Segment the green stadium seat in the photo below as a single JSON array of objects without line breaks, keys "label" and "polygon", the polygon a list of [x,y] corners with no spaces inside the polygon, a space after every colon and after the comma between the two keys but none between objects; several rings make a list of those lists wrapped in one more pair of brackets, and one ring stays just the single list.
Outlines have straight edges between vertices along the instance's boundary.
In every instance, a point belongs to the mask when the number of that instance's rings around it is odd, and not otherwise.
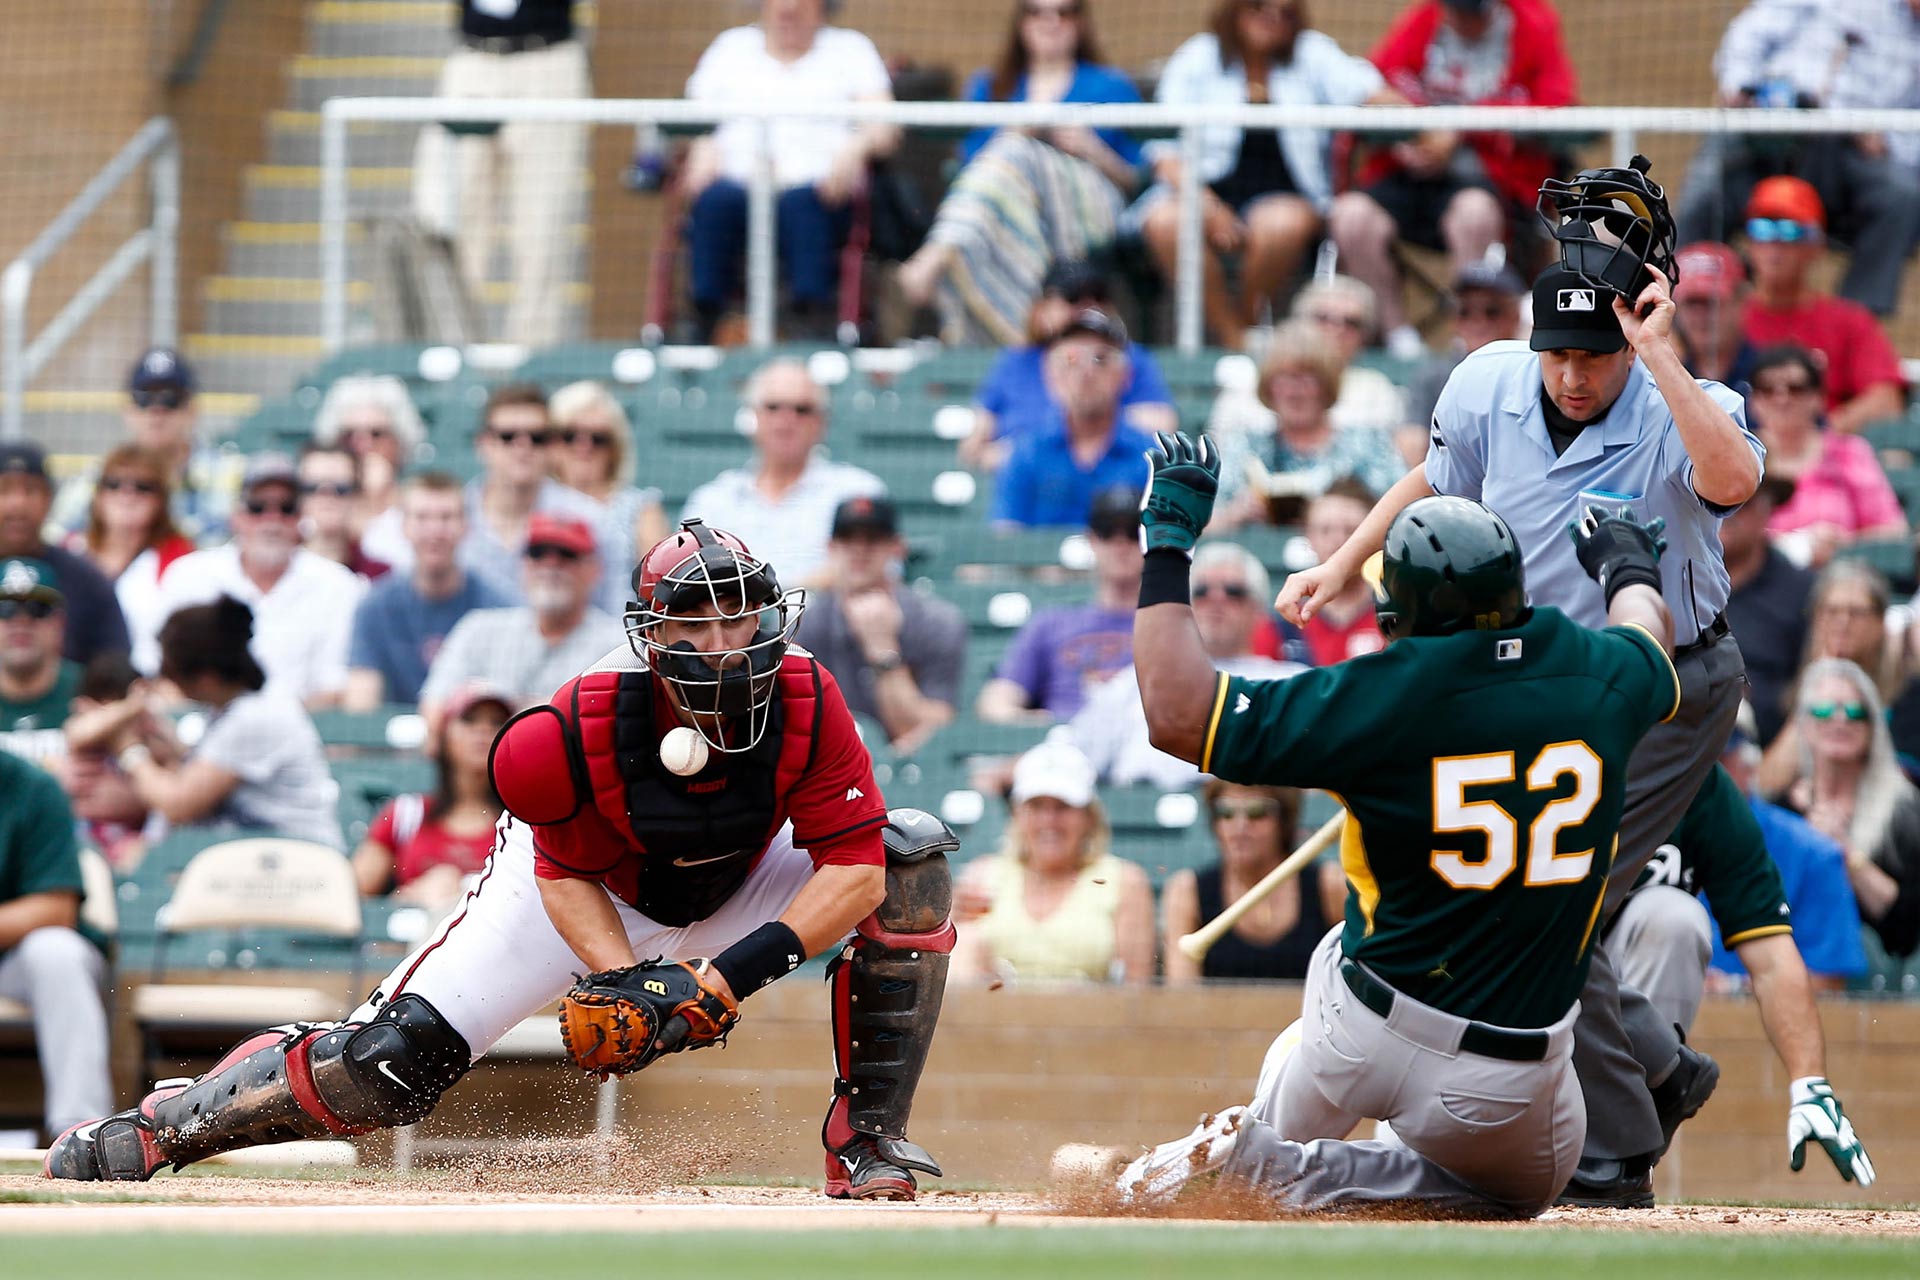
[{"label": "green stadium seat", "polygon": [[975,390],[1002,355],[998,348],[954,348],[940,351],[917,363],[894,379],[894,388],[904,395],[910,391],[958,403],[971,403]]},{"label": "green stadium seat", "polygon": [[1915,547],[1908,539],[1895,539],[1854,543],[1836,551],[1835,558],[1859,560],[1872,566],[1886,577],[1896,591],[1905,594],[1914,590],[1916,579]]},{"label": "green stadium seat", "polygon": [[1879,454],[1882,464],[1888,471],[1909,469],[1920,462],[1920,418],[1908,416],[1866,425],[1860,434]]},{"label": "green stadium seat", "polygon": [[614,390],[648,384],[667,376],[654,350],[629,342],[575,342],[535,352],[513,373],[514,380],[537,382],[551,392],[569,383],[584,380],[600,381]]},{"label": "green stadium seat", "polygon": [[329,747],[374,750],[416,750],[423,740],[424,726],[414,705],[392,704],[370,712],[355,712],[328,710],[313,712],[312,718],[323,744]]}]

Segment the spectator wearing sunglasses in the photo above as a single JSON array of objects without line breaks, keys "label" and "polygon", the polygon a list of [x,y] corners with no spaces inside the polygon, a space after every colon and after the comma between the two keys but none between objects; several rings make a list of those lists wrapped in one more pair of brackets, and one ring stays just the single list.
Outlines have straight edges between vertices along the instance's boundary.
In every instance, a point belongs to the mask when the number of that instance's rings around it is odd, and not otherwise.
[{"label": "spectator wearing sunglasses", "polygon": [[[338,705],[347,681],[347,661],[353,614],[366,584],[346,568],[300,546],[301,503],[298,471],[285,454],[263,453],[251,457],[232,518],[233,539],[227,545],[195,551],[172,565],[161,585],[163,618],[182,609],[231,596],[251,610],[252,656],[264,671],[269,693],[295,700],[314,710]],[[133,662],[141,671],[154,675],[163,663],[157,634],[136,636]]]},{"label": "spectator wearing sunglasses", "polygon": [[[129,374],[127,399],[121,414],[130,441],[163,457],[170,483],[170,510],[177,528],[198,542],[223,535],[245,464],[239,454],[198,443],[195,434],[198,415],[195,374],[186,360],[173,349],[156,347],[144,352]],[[91,471],[71,480],[62,489],[52,518],[60,528],[78,532],[85,524],[98,471]]]},{"label": "spectator wearing sunglasses", "polygon": [[1219,857],[1211,866],[1177,871],[1168,879],[1162,893],[1162,938],[1166,980],[1171,984],[1207,980],[1304,980],[1311,953],[1343,910],[1345,882],[1337,859],[1324,859],[1268,895],[1198,962],[1181,953],[1177,941],[1242,897],[1281,862],[1297,843],[1302,793],[1294,788],[1240,785],[1210,778],[1201,795]]},{"label": "spectator wearing sunglasses", "polygon": [[333,382],[314,419],[313,444],[345,447],[358,462],[359,493],[353,508],[353,530],[365,555],[402,572],[408,567],[408,544],[403,533],[398,503],[400,478],[425,441],[426,428],[404,382],[391,375],[348,375]]},{"label": "spectator wearing sunglasses", "polygon": [[1876,318],[1859,303],[1816,290],[1810,277],[1825,248],[1826,212],[1814,187],[1797,178],[1782,175],[1758,183],[1748,203],[1746,231],[1755,289],[1744,314],[1747,340],[1762,347],[1794,342],[1819,353],[1826,364],[1826,407],[1832,428],[1855,433],[1867,424],[1899,416],[1905,409],[1905,392],[1898,356]]},{"label": "spectator wearing sunglasses", "polygon": [[[476,446],[482,473],[467,484],[467,531],[460,550],[461,564],[501,598],[520,601],[523,576],[522,554],[527,544],[529,521],[535,513],[584,522],[593,532],[595,545],[614,546],[608,519],[598,502],[549,476],[553,431],[547,396],[536,384],[516,383],[497,387],[484,406]],[[604,567],[596,589],[601,607],[616,614],[624,609],[628,589],[626,564],[612,570]]]},{"label": "spectator wearing sunglasses", "polygon": [[1861,919],[1874,930],[1888,955],[1907,956],[1920,947],[1920,792],[1900,772],[1881,702],[1871,677],[1855,663],[1824,659],[1807,668],[1796,709],[1802,740],[1801,766],[1782,802],[1843,848]]},{"label": "spectator wearing sunglasses", "polygon": [[1085,527],[1096,493],[1120,484],[1143,488],[1147,477],[1144,455],[1152,438],[1121,421],[1121,395],[1131,374],[1129,339],[1124,325],[1109,312],[1088,307],[1065,324],[1048,345],[1045,363],[1047,386],[1058,407],[1048,427],[1015,443],[997,479],[991,518],[1000,525]]},{"label": "spectator wearing sunglasses", "polygon": [[44,562],[32,559],[10,559],[0,562],[0,749],[55,769],[67,750],[62,729],[80,685],[82,666],[61,656],[66,621],[64,600],[55,570]]},{"label": "spectator wearing sunglasses", "polygon": [[861,468],[829,459],[821,448],[828,412],[827,394],[798,360],[782,359],[761,367],[748,382],[743,398],[754,420],[754,460],[749,466],[726,470],[691,493],[680,516],[730,531],[751,547],[779,547],[780,581],[786,587],[821,585],[834,513],[847,498],[883,494],[885,485],[877,476]]},{"label": "spectator wearing sunglasses", "polygon": [[1340,275],[1318,280],[1296,293],[1290,317],[1315,327],[1336,347],[1345,364],[1337,398],[1329,414],[1339,428],[1388,429],[1400,423],[1405,412],[1405,396],[1399,387],[1384,372],[1354,364],[1362,351],[1378,342],[1378,309],[1374,293],[1366,284],[1351,276]]},{"label": "spectator wearing sunglasses", "polygon": [[64,656],[83,664],[103,653],[126,653],[130,646],[127,627],[111,583],[85,556],[45,541],[43,531],[47,527],[53,496],[43,449],[29,441],[0,444],[0,557],[33,559],[48,563],[59,577],[66,603],[67,623]]},{"label": "spectator wearing sunglasses", "polygon": [[1825,429],[1822,412],[1824,372],[1821,362],[1802,346],[1787,344],[1765,349],[1756,357],[1750,396],[1756,434],[1767,447],[1769,475],[1794,482],[1792,498],[1775,509],[1767,531],[1792,558],[1817,569],[1825,565],[1838,549],[1860,540],[1905,539],[1909,529],[1901,507],[1872,446],[1859,436]]},{"label": "spectator wearing sunglasses", "polygon": [[511,694],[516,709],[548,698],[556,688],[615,649],[626,650],[622,621],[593,605],[601,567],[594,531],[586,522],[536,513],[530,518],[522,557],[521,606],[468,611],[454,626],[429,667],[419,703],[430,724],[439,725],[448,702],[460,689],[478,683]]},{"label": "spectator wearing sunglasses", "polygon": [[[1254,652],[1253,639],[1267,614],[1273,594],[1270,579],[1259,559],[1238,544],[1221,541],[1202,542],[1194,555],[1191,574],[1193,609],[1203,644],[1219,669],[1252,679],[1282,679],[1306,670],[1300,664],[1263,657]],[[1193,764],[1156,749],[1151,743],[1135,670],[1131,665],[1098,687],[1070,724],[1070,736],[1094,764],[1102,781],[1116,785],[1149,784],[1168,791],[1198,786],[1203,776]]]},{"label": "spectator wearing sunglasses", "polygon": [[160,584],[171,566],[196,548],[175,525],[170,508],[170,474],[163,457],[140,445],[127,444],[110,451],[102,461],[92,494],[84,530],[68,539],[69,549],[83,556],[110,581],[130,634],[155,634],[163,620]]},{"label": "spectator wearing sunglasses", "polygon": [[310,443],[302,448],[297,464],[302,504],[302,538],[305,549],[344,566],[367,582],[385,575],[391,566],[367,555],[355,531],[355,510],[361,495],[360,468],[356,455],[344,447]]},{"label": "spectator wearing sunglasses", "polygon": [[593,381],[578,381],[555,391],[549,405],[554,435],[549,469],[554,478],[591,498],[604,509],[608,534],[614,539],[603,552],[615,577],[637,563],[639,550],[651,547],[669,534],[659,489],[635,485],[636,461],[632,426],[623,408],[604,385]]},{"label": "spectator wearing sunglasses", "polygon": [[1410,466],[1423,461],[1429,438],[1429,428],[1441,393],[1455,368],[1470,354],[1495,341],[1524,339],[1520,300],[1529,292],[1526,280],[1503,256],[1495,255],[1459,269],[1451,281],[1448,301],[1453,339],[1444,350],[1423,362],[1413,373],[1406,390],[1406,410],[1394,435],[1396,446]]}]

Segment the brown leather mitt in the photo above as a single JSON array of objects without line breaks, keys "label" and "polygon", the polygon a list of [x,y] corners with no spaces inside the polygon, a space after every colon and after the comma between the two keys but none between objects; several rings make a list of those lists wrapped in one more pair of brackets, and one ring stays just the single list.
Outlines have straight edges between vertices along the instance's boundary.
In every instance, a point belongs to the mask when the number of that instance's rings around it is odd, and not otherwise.
[{"label": "brown leather mitt", "polygon": [[559,1016],[562,1039],[567,1052],[584,1071],[603,1077],[639,1071],[666,1054],[721,1043],[738,1020],[737,1003],[708,984],[712,972],[709,960],[667,961],[656,959],[629,967],[581,976],[562,1000]]}]

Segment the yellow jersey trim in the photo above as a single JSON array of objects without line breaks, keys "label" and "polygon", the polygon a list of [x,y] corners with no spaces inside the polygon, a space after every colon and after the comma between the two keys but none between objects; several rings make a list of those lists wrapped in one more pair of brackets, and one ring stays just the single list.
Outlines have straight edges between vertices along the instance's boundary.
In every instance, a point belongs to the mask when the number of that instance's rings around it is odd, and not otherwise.
[{"label": "yellow jersey trim", "polygon": [[1347,814],[1341,837],[1340,863],[1364,920],[1363,937],[1372,935],[1375,925],[1374,915],[1381,896],[1380,887],[1372,872],[1357,815],[1341,794],[1329,790],[1328,794],[1341,804]]},{"label": "yellow jersey trim", "polygon": [[1732,948],[1744,942],[1768,936],[1793,933],[1791,926],[1786,924],[1759,927],[1747,930],[1735,935],[1724,937],[1723,942],[1727,947]]},{"label": "yellow jersey trim", "polygon": [[1661,657],[1673,680],[1674,697],[1672,706],[1668,713],[1662,717],[1660,723],[1667,723],[1676,716],[1681,704],[1681,691],[1680,680],[1671,657],[1658,639],[1644,626],[1638,623],[1630,622],[1621,625],[1643,632],[1653,643],[1655,650]]},{"label": "yellow jersey trim", "polygon": [[1211,761],[1219,725],[1224,710],[1229,678],[1225,672],[1218,672],[1216,690],[1212,709],[1209,716],[1199,767],[1202,773],[1211,773]]},{"label": "yellow jersey trim", "polygon": [[[1584,956],[1588,953],[1588,949],[1599,921],[1607,890],[1607,879],[1603,878],[1589,919],[1587,923],[1577,955]],[[1614,862],[1617,858],[1619,839],[1616,831],[1609,854],[1607,865],[1609,876]]]}]

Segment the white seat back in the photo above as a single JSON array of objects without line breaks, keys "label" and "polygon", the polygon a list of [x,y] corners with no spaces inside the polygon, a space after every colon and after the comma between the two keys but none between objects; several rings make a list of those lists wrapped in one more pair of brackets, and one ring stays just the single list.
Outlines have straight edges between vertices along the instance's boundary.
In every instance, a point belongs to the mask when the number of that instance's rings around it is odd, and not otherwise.
[{"label": "white seat back", "polygon": [[319,844],[289,838],[257,837],[227,841],[204,849],[190,860],[157,920],[164,931],[253,927],[282,928],[321,936],[358,938],[362,924],[360,894],[349,860],[338,851]]}]

